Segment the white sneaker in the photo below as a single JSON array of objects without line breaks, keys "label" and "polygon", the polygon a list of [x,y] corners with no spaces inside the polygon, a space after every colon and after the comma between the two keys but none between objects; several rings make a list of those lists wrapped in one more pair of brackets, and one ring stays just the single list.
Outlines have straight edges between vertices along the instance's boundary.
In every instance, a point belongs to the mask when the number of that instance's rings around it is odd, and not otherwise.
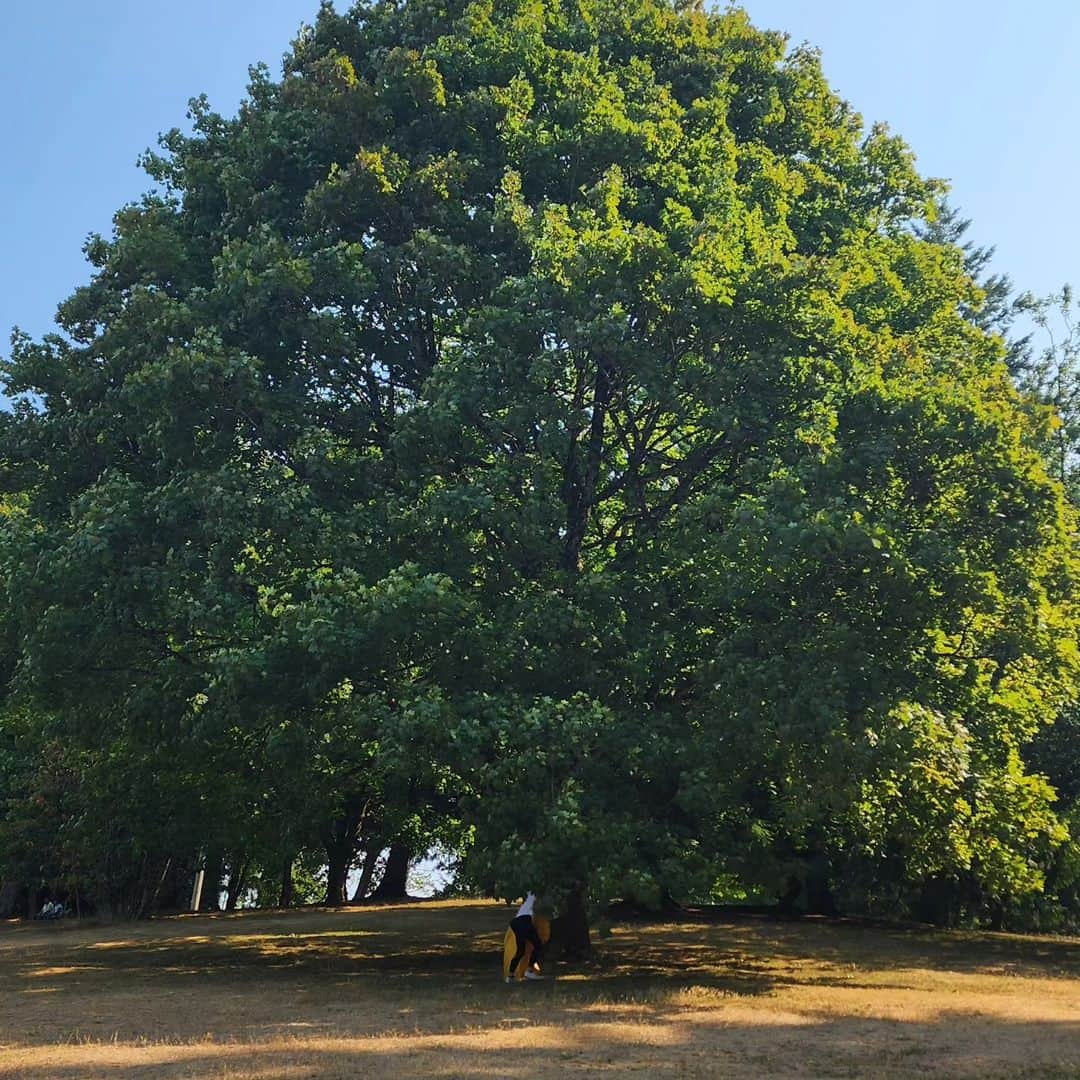
[{"label": "white sneaker", "polygon": [[525,974],[525,979],[536,980],[541,980],[545,977],[541,974],[532,970],[528,970]]},{"label": "white sneaker", "polygon": [[512,976],[506,976],[504,980],[505,984],[509,985],[513,984],[515,980]]}]

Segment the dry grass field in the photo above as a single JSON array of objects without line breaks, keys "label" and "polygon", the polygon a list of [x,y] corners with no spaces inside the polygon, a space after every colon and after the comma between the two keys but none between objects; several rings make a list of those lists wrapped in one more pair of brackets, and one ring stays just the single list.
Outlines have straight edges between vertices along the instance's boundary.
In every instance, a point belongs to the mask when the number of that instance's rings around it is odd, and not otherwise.
[{"label": "dry grass field", "polygon": [[499,980],[501,934],[512,911],[493,903],[447,902],[360,909],[179,917],[132,925],[0,924],[0,1076],[26,1078],[177,1078],[560,1077],[634,1073],[646,1077],[1080,1077],[1080,941],[982,934],[950,934],[816,922],[786,923],[754,919],[624,925],[598,944],[595,962],[586,968],[557,967],[545,982],[508,987]]}]

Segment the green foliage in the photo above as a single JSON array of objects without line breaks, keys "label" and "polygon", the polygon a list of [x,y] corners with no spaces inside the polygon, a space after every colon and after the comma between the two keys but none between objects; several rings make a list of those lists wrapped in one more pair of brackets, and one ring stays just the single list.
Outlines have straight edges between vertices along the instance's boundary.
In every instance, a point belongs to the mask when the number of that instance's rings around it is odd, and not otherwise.
[{"label": "green foliage", "polygon": [[1021,388],[1036,402],[1052,411],[1052,420],[1044,436],[1043,448],[1052,474],[1060,480],[1073,504],[1080,504],[1080,467],[1077,450],[1080,445],[1080,331],[1075,322],[1080,308],[1070,286],[1066,285],[1057,293],[1037,298],[1028,292],[1017,299],[1015,307],[1019,315],[1031,321],[1036,331],[1027,339],[1018,378]]},{"label": "green foliage", "polygon": [[917,174],[909,149],[883,127],[870,128],[827,87],[817,55],[754,28],[745,14],[665,1],[410,2],[322,9],[294,44],[279,82],[258,68],[237,118],[192,101],[192,133],[170,132],[145,163],[159,190],[117,214],[113,235],[87,244],[96,275],[60,307],[61,336],[14,340],[7,391],[36,395],[0,427],[4,488],[26,499],[3,548],[15,694],[54,720],[79,753],[123,752],[123,777],[159,777],[149,762],[172,762],[154,812],[184,824],[162,836],[121,801],[144,846],[256,851],[265,867],[324,842],[333,861],[396,839],[461,849],[464,875],[511,895],[537,883],[554,898],[587,880],[595,899],[708,895],[719,880],[777,892],[813,865],[835,880],[974,880],[993,897],[1033,893],[1064,836],[1046,784],[1024,771],[1022,750],[1064,699],[1076,671],[1073,517],[1039,456],[1049,421],[1012,389],[989,300],[956,230],[935,232],[944,187]]}]

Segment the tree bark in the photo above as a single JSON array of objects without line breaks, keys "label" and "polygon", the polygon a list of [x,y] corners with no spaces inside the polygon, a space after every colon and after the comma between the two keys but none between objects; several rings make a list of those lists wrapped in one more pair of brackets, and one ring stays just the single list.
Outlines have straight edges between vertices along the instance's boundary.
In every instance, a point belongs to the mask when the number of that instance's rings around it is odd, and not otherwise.
[{"label": "tree bark", "polygon": [[324,902],[327,906],[340,906],[346,904],[346,886],[348,874],[355,857],[361,827],[366,815],[366,806],[356,798],[346,800],[344,813],[323,828],[323,842],[327,857],[327,886]]},{"label": "tree bark", "polygon": [[0,918],[8,918],[15,914],[18,908],[19,895],[22,887],[17,883],[12,881],[5,881],[0,884]]},{"label": "tree bark", "polygon": [[142,907],[139,913],[139,918],[149,917],[158,911],[162,893],[173,871],[174,861],[171,856],[167,858],[161,873],[157,876],[152,889],[144,900]]},{"label": "tree bark", "polygon": [[797,904],[804,891],[802,879],[795,875],[789,875],[784,891],[778,897],[777,906],[780,913],[787,917],[793,917],[798,913]]},{"label": "tree bark", "polygon": [[230,869],[227,891],[225,910],[230,913],[235,910],[237,903],[243,892],[249,864],[249,860],[244,857],[236,867]]},{"label": "tree bark", "polygon": [[379,884],[372,894],[372,899],[389,900],[398,900],[407,899],[407,881],[411,852],[404,844],[394,844],[390,847],[383,876]]},{"label": "tree bark", "polygon": [[564,958],[571,960],[584,960],[591,954],[591,942],[584,886],[576,883],[567,895],[562,914],[553,923],[553,937],[561,947]]},{"label": "tree bark", "polygon": [[165,912],[180,912],[186,910],[186,900],[190,897],[192,873],[188,862],[171,858],[170,864],[161,882],[156,899],[152,901],[150,913]]},{"label": "tree bark", "polygon": [[829,883],[830,867],[827,857],[823,853],[817,852],[808,860],[806,880],[807,914],[835,918],[840,914]]},{"label": "tree bark", "polygon": [[923,881],[920,891],[914,903],[914,914],[918,920],[938,926],[948,927],[953,925],[956,905],[956,887],[953,881],[942,876],[931,876]]},{"label": "tree bark", "polygon": [[562,560],[563,570],[576,574],[580,568],[580,553],[591,515],[604,450],[603,439],[608,410],[614,394],[615,366],[610,357],[598,356],[591,405],[591,414],[584,462],[580,460],[577,434],[573,438],[565,464],[563,494],[567,510],[566,532]]},{"label": "tree bark", "polygon": [[221,853],[214,852],[209,855],[206,861],[202,894],[199,909],[201,913],[216,912],[220,910],[220,897],[222,881],[224,873],[224,859]]},{"label": "tree bark", "polygon": [[366,853],[363,864],[360,877],[350,902],[354,904],[362,903],[367,896],[371,883],[378,858],[381,852],[379,847],[376,843]]},{"label": "tree bark", "polygon": [[327,848],[328,863],[327,878],[327,886],[324,902],[327,906],[340,906],[346,903],[346,882],[352,859],[351,849],[341,844],[333,844]]},{"label": "tree bark", "polygon": [[278,901],[278,907],[287,908],[293,906],[295,894],[293,876],[294,858],[290,855],[283,860]]}]

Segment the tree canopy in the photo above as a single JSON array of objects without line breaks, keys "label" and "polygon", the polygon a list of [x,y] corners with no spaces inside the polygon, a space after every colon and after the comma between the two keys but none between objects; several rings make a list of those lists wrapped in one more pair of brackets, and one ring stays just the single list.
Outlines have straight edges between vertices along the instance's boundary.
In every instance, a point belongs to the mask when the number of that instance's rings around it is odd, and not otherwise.
[{"label": "tree canopy", "polygon": [[1054,414],[1014,388],[994,307],[956,233],[940,226],[945,186],[921,176],[901,139],[863,120],[827,86],[817,54],[753,26],[745,12],[654,0],[410,0],[323,7],[287,53],[280,79],[257,67],[235,118],[193,100],[190,132],[170,131],[144,162],[156,188],[85,247],[94,275],[59,308],[60,333],[35,342],[17,334],[4,372],[9,393],[28,396],[0,426],[8,716],[3,729],[12,749],[4,836],[24,835],[28,792],[60,819],[85,822],[56,875],[95,881],[130,911],[173,867],[226,851],[275,867],[323,845],[335,901],[357,852],[441,844],[459,854],[461,879],[511,896],[534,883],[557,898],[585,883],[593,900],[793,892],[818,880],[863,909],[911,910],[944,887],[997,904],[1036,893],[1065,835],[1048,781],[1025,767],[1025,749],[1070,695],[1077,671],[1074,517],[1045,462]]}]

